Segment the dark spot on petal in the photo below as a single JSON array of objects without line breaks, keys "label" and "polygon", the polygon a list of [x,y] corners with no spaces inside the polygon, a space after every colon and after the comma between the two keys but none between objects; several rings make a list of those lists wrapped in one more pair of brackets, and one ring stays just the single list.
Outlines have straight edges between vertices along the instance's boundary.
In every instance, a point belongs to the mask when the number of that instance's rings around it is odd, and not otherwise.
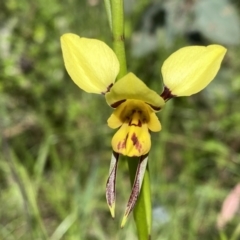
[{"label": "dark spot on petal", "polygon": [[166,101],[164,102],[166,102],[172,98],[177,96],[173,95],[172,95],[170,90],[165,86],[164,85],[164,89],[160,96]]},{"label": "dark spot on petal", "polygon": [[140,120],[138,122],[138,127],[142,127],[142,124]]},{"label": "dark spot on petal", "polygon": [[104,95],[108,92],[109,92],[113,85],[113,83],[111,83],[107,88],[105,92],[101,92],[102,95]]},{"label": "dark spot on petal", "polygon": [[142,127],[142,123],[141,120],[138,120],[138,124],[132,123],[132,121],[129,122],[129,126],[131,126]]},{"label": "dark spot on petal", "polygon": [[129,134],[128,132],[125,138],[123,146],[124,145],[123,147],[126,148],[126,144]]},{"label": "dark spot on petal", "polygon": [[138,151],[140,153],[142,149],[142,145],[139,141],[138,138],[134,132],[131,138],[131,139],[133,143],[133,144]]},{"label": "dark spot on petal", "polygon": [[134,133],[131,138],[131,139],[133,143],[133,145],[136,145],[138,143],[138,139],[135,133]]},{"label": "dark spot on petal", "polygon": [[127,100],[125,99],[123,100],[121,100],[112,104],[111,105],[112,108],[116,108],[121,104]]},{"label": "dark spot on petal", "polygon": [[148,103],[145,104],[148,104],[153,110],[158,111],[162,110],[161,109],[161,107],[154,106]]},{"label": "dark spot on petal", "polygon": [[124,140],[119,142],[117,146],[117,148],[120,152],[120,150],[126,148],[126,144],[128,137],[129,134],[127,134]]}]

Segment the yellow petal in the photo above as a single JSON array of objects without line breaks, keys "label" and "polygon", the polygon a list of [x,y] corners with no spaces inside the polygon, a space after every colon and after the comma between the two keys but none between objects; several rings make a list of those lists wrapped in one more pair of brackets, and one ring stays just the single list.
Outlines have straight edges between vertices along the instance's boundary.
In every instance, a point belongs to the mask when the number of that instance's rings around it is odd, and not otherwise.
[{"label": "yellow petal", "polygon": [[216,75],[220,67],[223,58],[226,52],[225,48],[219,45],[210,45],[206,47],[200,46],[195,46],[185,47],[173,53],[164,63],[162,67],[162,71],[163,79],[165,86],[170,90],[172,95],[179,96],[189,96],[196,93],[200,91],[208,85],[213,79]]},{"label": "yellow petal", "polygon": [[160,131],[161,129],[161,124],[158,118],[154,112],[153,111],[150,115],[150,118],[148,123],[148,127],[151,131],[156,132]]},{"label": "yellow petal", "polygon": [[140,156],[144,155],[148,153],[151,147],[151,142],[150,133],[149,133],[147,124],[142,124],[142,126],[141,127],[132,125],[130,127],[128,123],[124,123],[121,127],[115,134],[112,140],[112,147],[115,152],[131,157],[136,156]]},{"label": "yellow petal", "polygon": [[121,126],[122,124],[122,122],[120,118],[115,113],[111,114],[111,115],[107,121],[109,127],[113,129],[115,129]]},{"label": "yellow petal", "polygon": [[132,73],[128,73],[128,74],[116,82],[109,92],[105,95],[107,103],[114,108],[114,104],[122,100],[127,99],[131,99],[140,100],[147,103],[152,106],[154,110],[159,110],[163,107],[165,103],[162,97],[161,97],[154,91],[150,89],[138,78]]},{"label": "yellow petal", "polygon": [[125,120],[124,117],[126,117],[121,115],[125,112],[125,110],[128,104],[127,100],[126,102],[123,103],[118,106],[113,112],[107,121],[109,127],[113,129],[115,129],[121,126]]},{"label": "yellow petal", "polygon": [[104,42],[94,39],[81,38],[77,35],[69,33],[65,34],[61,37],[61,45],[65,66],[68,73],[74,82],[82,89],[87,92],[92,93],[105,93],[114,82],[119,71],[119,63],[117,58],[114,52]]}]

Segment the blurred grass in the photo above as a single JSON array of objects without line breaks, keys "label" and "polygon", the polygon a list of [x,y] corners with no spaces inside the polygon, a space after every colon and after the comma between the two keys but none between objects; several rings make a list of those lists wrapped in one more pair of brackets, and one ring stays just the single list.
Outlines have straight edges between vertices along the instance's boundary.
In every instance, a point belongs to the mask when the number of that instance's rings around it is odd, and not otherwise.
[{"label": "blurred grass", "polygon": [[[73,32],[86,37],[100,38],[111,45],[111,38],[103,3],[98,1],[56,1],[41,1],[35,2],[10,0],[1,3],[0,18],[1,51],[0,60],[1,71],[0,92],[0,127],[1,135],[0,168],[0,239],[20,239],[27,240],[48,239],[53,240],[64,239],[68,240],[83,239],[136,239],[134,223],[131,216],[125,228],[120,230],[120,222],[130,191],[130,185],[125,162],[120,160],[117,187],[117,205],[116,220],[112,220],[105,201],[105,187],[111,153],[110,141],[113,131],[107,127],[106,121],[111,112],[102,97],[84,93],[73,84],[64,69],[59,42],[60,35],[66,32]],[[149,158],[151,178],[154,219],[153,239],[190,239],[230,239],[238,225],[237,216],[220,233],[216,227],[216,220],[223,201],[230,190],[239,182],[240,146],[240,111],[240,73],[239,46],[228,47],[228,53],[220,73],[212,84],[200,94],[191,97],[175,99],[168,103],[163,111],[159,113],[163,128],[162,132],[152,135],[153,146]],[[129,69],[134,72],[155,90],[161,89],[159,69],[164,59],[174,50],[189,43],[181,36],[171,48],[162,48],[139,59],[130,55],[130,40],[127,39]],[[140,1],[127,17],[128,35],[130,36],[141,12],[146,5],[146,1]]]}]

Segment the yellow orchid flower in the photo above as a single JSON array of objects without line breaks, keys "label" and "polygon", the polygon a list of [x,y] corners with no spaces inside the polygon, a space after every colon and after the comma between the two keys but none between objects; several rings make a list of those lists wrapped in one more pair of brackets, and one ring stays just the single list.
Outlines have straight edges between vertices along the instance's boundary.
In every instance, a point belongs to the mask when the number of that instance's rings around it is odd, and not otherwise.
[{"label": "yellow orchid flower", "polygon": [[104,42],[94,39],[82,38],[74,34],[68,33],[61,36],[61,44],[65,66],[67,71],[74,82],[82,89],[87,92],[105,95],[106,103],[114,109],[112,114],[108,120],[108,127],[118,130],[112,139],[112,143],[113,153],[111,159],[109,174],[106,187],[106,198],[112,217],[114,217],[116,196],[115,187],[117,167],[119,154],[125,155],[131,157],[136,156],[140,158],[133,186],[121,226],[125,226],[124,225],[137,200],[141,187],[151,145],[151,139],[150,132],[157,132],[161,130],[161,125],[155,113],[162,109],[166,101],[175,96],[188,96],[198,92],[208,85],[218,72],[222,60],[226,52],[225,48],[219,45],[212,45],[205,47],[196,46],[183,48],[172,54],[164,63],[162,69],[163,80],[165,85],[163,93],[161,95],[150,89],[138,78],[133,73],[129,73],[115,83],[119,70],[119,63],[115,54]]}]

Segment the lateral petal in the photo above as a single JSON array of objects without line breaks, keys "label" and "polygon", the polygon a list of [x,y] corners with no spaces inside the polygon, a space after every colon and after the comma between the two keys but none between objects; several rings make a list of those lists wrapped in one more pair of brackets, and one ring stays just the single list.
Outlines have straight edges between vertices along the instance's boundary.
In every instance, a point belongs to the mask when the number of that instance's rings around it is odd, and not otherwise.
[{"label": "lateral petal", "polygon": [[113,129],[120,127],[123,124],[124,120],[121,116],[123,114],[124,110],[125,109],[127,105],[127,101],[121,104],[115,109],[114,110],[110,117],[108,118],[107,122],[109,127]]},{"label": "lateral petal", "polygon": [[170,55],[164,63],[161,69],[164,83],[166,87],[171,91],[171,95],[178,96],[189,96],[196,93],[200,91],[208,85],[213,79],[216,75],[219,69],[224,56],[227,50],[222,46],[218,45],[210,45],[206,47],[200,46],[194,46],[186,47],[182,48]]},{"label": "lateral petal", "polygon": [[79,87],[85,91],[90,93],[105,94],[113,84],[119,71],[119,62],[115,54],[110,47],[108,47],[105,43],[101,41],[96,39],[92,39],[82,38],[74,34],[69,33],[65,34],[61,38],[61,45],[63,56],[64,61],[66,69],[71,78]]},{"label": "lateral petal", "polygon": [[161,130],[161,124],[158,118],[155,113],[156,112],[151,112],[150,114],[150,118],[148,124],[148,128],[153,132],[157,132]]}]

